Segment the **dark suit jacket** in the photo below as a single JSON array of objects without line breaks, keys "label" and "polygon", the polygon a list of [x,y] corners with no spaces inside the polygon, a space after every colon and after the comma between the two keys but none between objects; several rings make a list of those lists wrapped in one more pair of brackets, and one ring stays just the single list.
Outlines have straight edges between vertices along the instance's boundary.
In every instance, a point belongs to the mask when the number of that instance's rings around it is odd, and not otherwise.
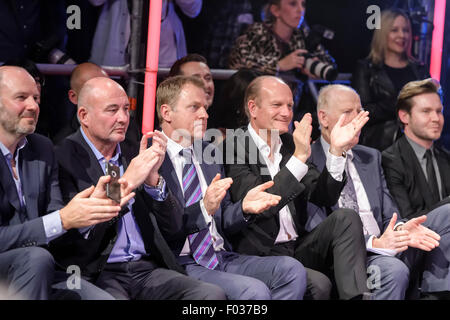
[{"label": "dark suit jacket", "polygon": [[[89,278],[94,278],[100,273],[107,261],[117,238],[117,217],[107,222],[95,225],[90,232],[87,240],[76,230],[71,230],[61,237],[50,243],[50,248],[58,264],[64,267],[73,264],[79,265],[83,275]],[[171,234],[179,221],[172,219],[180,209],[170,193],[164,202],[155,201],[141,188],[136,191],[135,203],[133,205],[133,214],[140,229],[146,250],[159,266],[175,270],[181,272],[185,272],[176,262],[175,258],[161,234],[160,227]],[[95,185],[100,177],[104,174],[93,152],[83,138],[80,130],[66,138],[61,145],[56,148],[56,154],[60,168],[60,183],[64,201],[67,202],[79,192],[90,186]],[[128,162],[139,152],[129,153],[122,151],[122,162],[125,170]],[[127,209],[121,211],[124,215]],[[154,212],[159,212],[156,217]]]},{"label": "dark suit jacket", "polygon": [[[214,220],[216,224],[217,230],[224,239],[224,246],[227,251],[233,251],[228,239],[244,228],[248,223],[244,217],[241,200],[233,203],[230,198],[228,190],[220,206],[214,215]],[[183,212],[179,213],[183,221],[183,225],[176,234],[166,235],[168,241],[175,254],[178,256],[182,249],[188,235],[199,231],[208,227],[201,211],[200,202],[185,208]],[[195,154],[197,159],[202,159],[201,168],[206,181],[209,184],[218,172],[222,178],[226,178],[223,166],[221,163],[222,159],[222,155],[213,144],[202,142],[202,148],[203,155],[198,154],[198,150],[194,149]],[[160,173],[166,181],[168,188],[173,192],[179,203],[184,204],[184,196],[171,160],[167,155],[160,169]]]},{"label": "dark suit jacket", "polygon": [[[293,139],[290,134],[283,134],[281,137],[283,144],[280,151],[282,158],[280,165],[280,170],[273,179],[275,184],[266,191],[283,197],[278,205],[256,216],[246,228],[234,235],[231,239],[236,251],[247,254],[260,255],[269,255],[279,231],[279,210],[287,204],[291,213],[299,235],[305,232],[304,227],[307,219],[306,202],[311,201],[324,206],[331,206],[336,203],[346,180],[340,182],[333,179],[326,169],[320,174],[312,163],[308,163],[309,168],[307,173],[299,183],[294,176],[285,166],[295,150]],[[249,133],[246,127],[243,132],[236,131],[235,136],[227,136],[225,143],[225,165],[227,176],[233,178],[231,189],[232,200],[236,201],[244,198],[248,191],[259,184],[272,180],[269,174],[261,175],[262,170],[267,170],[267,166]]]},{"label": "dark suit jacket", "polygon": [[49,139],[37,134],[27,135],[28,144],[19,152],[19,169],[26,205],[26,213],[20,214],[20,204],[14,181],[7,163],[2,158],[0,160],[0,252],[21,247],[46,245],[47,241],[43,224],[42,216],[60,209],[63,205],[59,187],[57,163],[53,151],[53,146]]},{"label": "dark suit jacket", "polygon": [[[413,218],[427,213],[448,200],[447,198],[437,203],[433,203],[427,181],[419,162],[411,146],[404,135],[390,147],[382,153],[382,164],[386,175],[386,179],[388,187],[399,207],[400,213],[403,218]],[[450,153],[446,150],[435,145],[434,150],[435,156],[438,164],[444,196],[447,197],[450,193],[450,180],[447,178],[450,174]]]},{"label": "dark suit jacket", "polygon": [[[391,196],[387,187],[381,163],[381,155],[378,150],[360,145],[357,145],[351,149],[354,157],[353,162],[366,192],[374,217],[382,233],[388,225],[394,212],[398,212],[396,205]],[[308,229],[310,230],[326,218],[328,212],[333,209],[329,208],[320,207],[308,202]],[[311,161],[316,165],[318,170],[322,170],[325,168],[326,158],[322,145],[319,138],[312,146]],[[366,235],[366,241],[370,238]]]}]

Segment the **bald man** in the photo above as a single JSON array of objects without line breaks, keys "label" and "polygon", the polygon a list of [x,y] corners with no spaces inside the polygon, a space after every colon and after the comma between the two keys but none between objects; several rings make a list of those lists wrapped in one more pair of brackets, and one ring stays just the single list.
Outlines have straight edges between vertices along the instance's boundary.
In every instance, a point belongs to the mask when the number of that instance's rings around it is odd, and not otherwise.
[{"label": "bald man", "polygon": [[[221,288],[187,277],[162,236],[161,230],[174,235],[173,230],[181,224],[180,207],[165,186],[165,182],[157,172],[164,158],[167,138],[160,132],[156,131],[143,136],[140,149],[129,152],[122,148],[129,122],[129,101],[124,89],[117,83],[109,78],[99,77],[89,80],[85,83],[78,95],[78,116],[81,125],[79,130],[65,139],[61,145],[55,149],[60,168],[60,182],[64,200],[68,201],[72,196],[105,174],[105,164],[108,162],[117,166],[129,185],[136,190],[136,198],[120,214],[117,219],[68,234],[54,243],[53,252],[58,263],[64,266],[75,264],[80,266],[83,277],[96,284],[118,299],[225,299],[225,293]],[[147,149],[147,141],[149,137],[153,137],[153,146]]]},{"label": "bald man", "polygon": [[[50,299],[51,285],[58,279],[63,282],[53,285],[62,289],[68,289],[65,284],[66,272],[55,273],[53,257],[45,248],[52,240],[62,236],[69,230],[86,227],[101,221],[107,221],[118,215],[120,208],[115,202],[97,197],[92,184],[86,185],[88,189],[74,195],[64,208],[59,187],[57,166],[51,142],[46,138],[34,133],[39,115],[39,92],[34,79],[24,68],[10,67],[0,67],[0,191],[0,280],[7,282],[9,295],[22,297],[26,299]],[[83,299],[113,299],[110,295],[83,280],[78,289],[72,292]],[[99,190],[103,189],[105,185],[99,185]]]},{"label": "bald man", "polygon": [[99,66],[95,64],[90,62],[80,64],[74,68],[71,74],[70,81],[70,89],[68,92],[68,98],[74,105],[78,105],[78,96],[84,83],[93,78],[99,77],[103,77],[108,78],[108,74]]}]

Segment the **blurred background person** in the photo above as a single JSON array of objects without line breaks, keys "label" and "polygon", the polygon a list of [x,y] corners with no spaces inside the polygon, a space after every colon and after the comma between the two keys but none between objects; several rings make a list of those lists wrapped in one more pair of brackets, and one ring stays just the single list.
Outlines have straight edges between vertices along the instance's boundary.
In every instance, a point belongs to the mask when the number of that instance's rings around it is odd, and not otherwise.
[{"label": "blurred background person", "polygon": [[171,67],[174,62],[187,54],[185,35],[182,23],[175,10],[175,3],[183,14],[191,18],[195,17],[200,13],[202,6],[202,0],[163,0],[162,4],[161,23],[160,45],[159,54],[159,67]]},{"label": "blurred background person", "polygon": [[411,53],[412,35],[411,22],[406,13],[399,9],[389,9],[383,11],[381,15],[381,28],[374,31],[370,54],[366,59],[358,61],[357,65],[353,74],[352,85],[360,95],[363,107],[370,112],[370,119],[367,125],[362,129],[360,143],[382,151],[391,145],[402,134],[398,123],[395,106],[398,93],[404,85],[410,81],[424,79],[429,77],[428,71],[424,66],[414,59]]},{"label": "blurred background person", "polygon": [[307,92],[303,83],[309,78],[335,80],[337,76],[337,69],[333,58],[328,53],[320,42],[320,37],[313,41],[310,35],[311,31],[304,21],[305,7],[305,0],[269,0],[267,5],[265,21],[252,24],[243,35],[237,39],[229,58],[229,68],[234,69],[249,68],[254,69],[264,74],[277,75],[283,78],[289,85],[294,93],[295,108],[294,113],[294,120],[301,118],[305,113],[309,112],[313,115],[314,137],[319,135],[317,117],[315,113],[315,103],[306,100]]}]

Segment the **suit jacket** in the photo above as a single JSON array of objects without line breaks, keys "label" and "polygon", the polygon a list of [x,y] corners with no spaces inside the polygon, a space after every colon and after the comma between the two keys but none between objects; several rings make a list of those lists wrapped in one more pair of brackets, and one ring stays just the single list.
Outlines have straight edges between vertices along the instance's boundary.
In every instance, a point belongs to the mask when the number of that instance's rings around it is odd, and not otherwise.
[{"label": "suit jacket", "polygon": [[[382,163],[386,176],[387,184],[390,191],[399,206],[400,214],[405,218],[411,218],[426,214],[443,203],[448,202],[447,198],[437,203],[433,203],[429,187],[425,176],[415,153],[404,135],[390,147],[382,153]],[[442,190],[445,198],[450,194],[450,180],[445,178],[450,176],[450,153],[446,150],[436,145],[434,145],[434,152],[437,162],[441,178]]]},{"label": "suit jacket", "polygon": [[[228,190],[220,206],[213,216],[216,224],[217,230],[224,239],[224,248],[228,251],[232,251],[233,249],[228,239],[247,225],[248,221],[244,217],[241,201],[232,202]],[[181,218],[183,222],[177,233],[165,235],[174,253],[178,256],[182,249],[188,235],[199,231],[208,227],[201,211],[200,201],[188,207],[178,214]],[[225,178],[225,173],[222,163],[222,155],[218,149],[212,144],[202,142],[201,152],[204,154],[200,155],[198,150],[194,147],[194,152],[197,159],[202,159],[201,168],[206,181],[209,184],[218,172],[221,174],[221,178]],[[180,185],[172,162],[167,155],[160,169],[160,173],[164,178],[168,187],[173,193],[179,203],[184,205],[185,202],[182,189]]]},{"label": "suit jacket", "polygon": [[[74,228],[56,240],[50,243],[50,248],[55,257],[56,262],[64,268],[72,264],[79,265],[85,277],[94,279],[102,270],[112,250],[117,238],[118,217],[109,221],[95,225],[90,231],[87,240]],[[170,249],[161,234],[160,227],[170,234],[176,227],[177,221],[173,218],[180,209],[170,193],[164,202],[155,201],[141,188],[136,191],[135,201],[133,205],[133,214],[140,229],[146,250],[154,261],[161,267],[172,269],[184,273],[183,269],[177,263]],[[94,154],[82,136],[81,131],[79,130],[65,139],[61,145],[56,148],[56,155],[60,166],[59,177],[64,201],[68,202],[79,192],[90,186],[95,185],[100,177],[104,174]],[[121,160],[125,170],[128,162],[139,152],[130,153],[125,152],[122,148]],[[125,207],[120,214],[124,214],[129,210]],[[155,212],[159,213],[155,217]]]},{"label": "suit jacket", "polygon": [[[326,169],[320,174],[312,163],[308,163],[308,172],[299,183],[285,165],[293,154],[295,147],[292,136],[284,133],[281,138],[283,144],[280,150],[282,157],[280,165],[280,170],[273,179],[275,185],[265,191],[282,196],[279,204],[260,214],[255,216],[246,227],[230,239],[238,252],[256,255],[269,255],[280,229],[279,220],[279,210],[287,205],[293,218],[299,236],[306,232],[304,228],[307,219],[306,208],[307,201],[312,201],[320,205],[331,206],[336,203],[346,180],[344,174],[344,180],[340,182],[333,179]],[[246,127],[245,129],[236,131],[234,136],[227,136],[225,143],[225,165],[227,176],[234,178],[231,188],[232,201],[243,199],[249,190],[256,186],[272,179],[267,170],[267,166],[249,133]],[[261,175],[261,171],[267,171],[267,174]]]},{"label": "suit jacket", "polygon": [[0,253],[9,250],[21,247],[34,246],[45,246],[47,242],[42,217],[47,214],[60,209],[63,205],[59,187],[57,163],[53,151],[53,146],[50,140],[38,134],[27,135],[28,144],[20,151],[18,164],[26,206],[26,212],[21,213],[19,200],[14,181],[7,163],[2,158],[0,161]]},{"label": "suit jacket", "polygon": [[[359,145],[352,148],[353,156],[353,162],[360,178],[368,198],[373,215],[382,234],[389,223],[394,212],[398,212],[396,205],[389,192],[386,183],[381,163],[381,155],[379,150]],[[308,203],[308,229],[311,230],[318,224],[325,219],[332,208],[319,207],[312,203]],[[322,145],[319,138],[312,146],[311,161],[316,165],[318,170],[322,170],[325,168],[326,158]],[[365,235],[366,243],[370,236]]]}]

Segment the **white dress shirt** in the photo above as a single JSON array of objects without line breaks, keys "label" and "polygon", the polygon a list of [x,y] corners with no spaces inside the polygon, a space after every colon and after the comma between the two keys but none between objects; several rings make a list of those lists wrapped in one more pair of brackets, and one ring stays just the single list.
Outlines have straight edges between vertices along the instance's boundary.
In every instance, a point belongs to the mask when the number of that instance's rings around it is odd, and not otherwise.
[{"label": "white dress shirt", "polygon": [[[279,165],[282,159],[280,151],[283,144],[279,136],[273,143],[273,161],[269,159],[270,148],[267,144],[255,131],[251,124],[249,124],[248,129],[249,133],[267,165],[272,180],[280,170]],[[280,229],[275,242],[276,244],[295,240],[298,236],[289,207],[286,205],[279,211]],[[292,155],[286,164],[286,167],[296,178],[299,182],[305,176],[308,170],[308,166],[293,155]],[[344,170],[345,160],[343,157],[333,157],[335,158],[330,157],[330,161],[334,161],[334,167],[332,164],[329,171],[335,179],[342,181],[342,175]]]},{"label": "white dress shirt", "polygon": [[[193,163],[196,169],[199,180],[202,193],[202,198],[200,201],[200,207],[204,218],[207,224],[209,224],[209,230],[211,234],[213,240],[213,244],[215,251],[225,250],[224,247],[224,240],[218,232],[215,223],[214,219],[208,214],[204,206],[203,199],[208,185],[204,177],[200,164],[193,151],[193,147],[191,144],[190,148],[192,152]],[[168,139],[167,146],[167,153],[172,163],[176,173],[178,180],[180,186],[182,186],[182,177],[183,167],[185,163],[185,158],[178,153],[184,148],[182,146],[171,139],[164,133]],[[188,238],[187,237],[185,243],[179,256],[190,255],[190,247]],[[181,188],[183,193],[185,191]]]}]

